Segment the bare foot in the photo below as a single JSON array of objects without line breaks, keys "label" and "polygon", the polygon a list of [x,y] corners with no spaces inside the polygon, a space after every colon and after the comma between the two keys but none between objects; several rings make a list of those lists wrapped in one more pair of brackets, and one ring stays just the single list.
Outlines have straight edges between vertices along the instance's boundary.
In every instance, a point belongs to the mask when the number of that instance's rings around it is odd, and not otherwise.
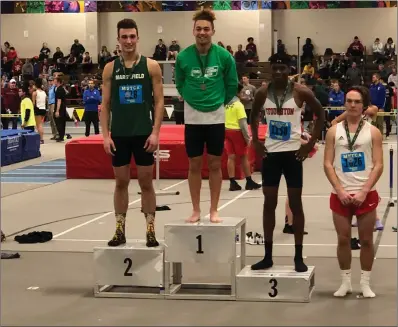
[{"label": "bare foot", "polygon": [[200,219],[200,212],[198,212],[194,211],[190,218],[189,218],[185,221],[188,223],[195,223],[199,221]]},{"label": "bare foot", "polygon": [[218,212],[211,212],[210,215],[210,221],[213,223],[221,223],[222,221],[219,217]]}]

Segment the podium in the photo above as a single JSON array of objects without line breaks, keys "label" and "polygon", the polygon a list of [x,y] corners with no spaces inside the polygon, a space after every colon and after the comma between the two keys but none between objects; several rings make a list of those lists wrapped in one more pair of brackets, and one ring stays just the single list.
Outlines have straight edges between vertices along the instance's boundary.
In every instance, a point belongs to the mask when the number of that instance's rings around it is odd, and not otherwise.
[{"label": "podium", "polygon": [[315,266],[308,267],[308,271],[303,273],[299,273],[294,270],[294,266],[275,266],[266,270],[251,270],[250,266],[246,266],[237,276],[236,282],[237,286],[237,300],[248,301],[288,302],[310,302],[311,296],[315,286]]},{"label": "podium", "polygon": [[[193,224],[184,222],[180,222],[170,223],[165,225],[165,239],[166,249],[165,253],[166,275],[170,275],[168,269],[172,268],[173,272],[172,281],[165,286],[165,294],[166,298],[222,300],[235,300],[236,294],[236,273],[243,268],[245,264],[245,243],[240,243],[240,252],[237,248],[236,241],[236,235],[238,228],[241,235],[245,235],[245,218],[222,217],[222,223],[213,223],[206,221]],[[230,266],[230,279],[228,284],[214,283],[183,283],[183,264],[190,264],[198,264],[209,267],[222,264]]]},{"label": "podium", "polygon": [[130,244],[119,247],[94,247],[94,270],[95,280],[94,295],[97,297],[118,297],[141,298],[152,298],[163,297],[165,280],[164,271],[164,245],[152,248],[147,248],[144,241],[137,241]]},{"label": "podium", "polygon": [[[208,220],[192,224],[182,220],[165,224],[164,232],[165,238],[158,247],[147,248],[144,240],[138,240],[119,247],[94,247],[94,268],[95,282],[94,291],[95,297],[179,299],[285,302],[310,302],[315,286],[315,266],[309,266],[307,272],[301,273],[294,272],[294,266],[280,266],[276,265],[270,269],[253,271],[246,264],[245,240],[246,230],[246,218],[222,217],[223,223],[212,223]],[[198,265],[206,271],[202,276],[189,276],[189,269],[185,268],[191,265]],[[225,270],[224,282],[211,280],[215,270],[222,265]]]}]

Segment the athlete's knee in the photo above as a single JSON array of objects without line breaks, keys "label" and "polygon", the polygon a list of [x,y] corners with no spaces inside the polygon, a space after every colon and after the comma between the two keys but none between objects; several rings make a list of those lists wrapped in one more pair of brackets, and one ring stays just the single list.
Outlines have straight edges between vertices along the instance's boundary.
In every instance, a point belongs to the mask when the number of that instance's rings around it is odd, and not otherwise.
[{"label": "athlete's knee", "polygon": [[116,186],[115,184],[116,189],[121,190],[128,189],[129,183],[129,179],[125,178],[116,178]]},{"label": "athlete's knee", "polygon": [[264,211],[275,211],[278,203],[278,199],[277,196],[273,196],[268,194],[264,194]]},{"label": "athlete's knee", "polygon": [[202,168],[202,157],[196,157],[194,158],[190,158],[189,161],[189,171],[192,173],[200,173]]},{"label": "athlete's knee", "polygon": [[236,155],[234,154],[229,154],[228,156],[228,160],[235,161],[236,157]]},{"label": "athlete's knee", "polygon": [[339,234],[337,238],[338,238],[338,245],[341,246],[350,246],[351,238],[350,239],[349,235],[345,235]]},{"label": "athlete's knee", "polygon": [[373,240],[368,238],[364,238],[366,239],[360,239],[360,242],[361,248],[368,248],[373,247]]},{"label": "athlete's knee", "polygon": [[138,173],[138,181],[142,192],[148,192],[152,190],[153,188],[153,182],[152,184],[153,175],[152,168],[150,172],[149,170],[143,171]]},{"label": "athlete's knee", "polygon": [[208,157],[208,167],[209,171],[215,171],[220,169],[221,167],[221,157],[209,156]]}]

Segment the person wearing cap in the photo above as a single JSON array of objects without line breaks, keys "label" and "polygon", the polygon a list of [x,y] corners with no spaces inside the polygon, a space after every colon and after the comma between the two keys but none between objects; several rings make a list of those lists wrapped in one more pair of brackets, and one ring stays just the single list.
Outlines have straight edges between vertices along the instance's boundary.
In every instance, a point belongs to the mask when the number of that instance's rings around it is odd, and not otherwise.
[{"label": "person wearing cap", "polygon": [[175,60],[177,56],[180,51],[180,45],[178,44],[176,39],[174,39],[173,38],[172,43],[169,47],[168,56],[168,60]]},{"label": "person wearing cap", "polygon": [[[7,88],[1,89],[1,93],[4,100],[4,107],[1,108],[1,114],[18,114],[20,110],[20,98],[18,92],[17,83],[15,79],[11,79]],[[3,129],[8,129],[10,121],[12,124],[12,129],[17,129],[17,125],[18,119],[16,116],[11,118],[1,118],[2,126],[3,124]]]},{"label": "person wearing cap", "polygon": [[[303,174],[303,162],[309,155],[317,141],[315,136],[320,135],[324,122],[324,110],[312,91],[308,88],[300,84],[291,82],[288,77],[289,73],[290,56],[283,54],[276,54],[270,57],[272,76],[270,84],[259,89],[256,94],[252,108],[251,119],[252,142],[257,152],[263,157],[262,174],[264,200],[263,217],[265,255],[261,261],[251,266],[251,270],[258,270],[267,269],[273,266],[272,252],[273,244],[273,233],[275,226],[275,211],[278,200],[278,192],[281,176],[284,175],[287,184],[289,205],[293,215],[293,226],[295,242],[295,252],[294,263],[296,272],[305,272],[309,269],[304,263],[302,254],[304,229],[305,222],[302,202]],[[301,111],[304,101],[316,117],[313,135],[307,143],[302,144],[301,139],[302,132],[301,121]],[[259,141],[258,130],[260,112],[264,108],[268,125],[265,140],[265,144]]]}]

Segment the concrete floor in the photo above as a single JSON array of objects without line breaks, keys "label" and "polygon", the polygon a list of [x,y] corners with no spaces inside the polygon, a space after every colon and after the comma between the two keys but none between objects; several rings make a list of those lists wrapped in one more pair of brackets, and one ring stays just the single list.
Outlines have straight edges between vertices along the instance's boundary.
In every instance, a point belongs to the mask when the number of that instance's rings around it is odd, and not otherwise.
[{"label": "concrete floor", "polygon": [[[303,325],[342,326],[388,326],[397,325],[396,313],[397,269],[397,234],[391,232],[391,227],[397,225],[397,207],[386,212],[389,194],[388,178],[388,151],[391,146],[397,151],[396,140],[390,140],[389,144],[384,144],[386,169],[377,187],[382,198],[377,210],[378,214],[385,222],[385,230],[374,234],[377,253],[372,278],[372,287],[378,297],[371,300],[358,299],[360,267],[358,259],[359,251],[353,251],[353,280],[354,294],[344,299],[335,299],[332,294],[339,286],[340,280],[335,248],[336,238],[329,208],[330,187],[322,169],[323,146],[315,156],[305,162],[303,199],[306,216],[306,230],[310,233],[305,238],[304,254],[308,265],[316,266],[316,287],[310,303],[303,304],[291,303],[204,301],[121,299],[99,299],[93,297],[93,247],[105,244],[114,233],[113,201],[112,197],[114,181],[110,180],[68,180],[54,184],[24,184],[2,183],[1,229],[9,236],[7,241],[1,244],[2,251],[18,251],[21,255],[20,259],[2,261],[1,270],[2,285],[1,318],[2,325],[32,326],[101,325],[111,326],[152,325],[189,325],[218,326],[239,325],[262,326],[266,325],[293,326]],[[228,183],[224,182],[220,203],[222,217],[246,217],[246,231],[262,232],[262,198],[261,191],[228,192]],[[169,205],[171,210],[157,213],[156,233],[159,240],[164,240],[164,223],[186,218],[191,211],[187,181],[173,180],[160,180],[160,187],[178,191],[180,195],[158,196],[158,205]],[[290,265],[292,261],[294,237],[282,233],[284,221],[284,203],[286,196],[286,187],[283,180],[281,184],[274,243],[275,265]],[[127,229],[128,242],[144,238],[145,224],[140,208],[137,182],[132,180],[129,188],[130,200]],[[48,142],[42,148],[42,157],[37,159],[6,167],[1,171],[8,171],[37,163],[64,157],[64,145]],[[21,245],[13,241],[13,236],[35,230],[54,232],[54,239],[48,243],[27,245]],[[263,253],[263,246],[246,245],[247,264],[254,263]],[[209,208],[209,184],[204,180],[202,196],[202,210],[205,214]],[[189,268],[187,274],[195,275],[195,268]],[[207,274],[212,275],[218,273],[209,267]],[[353,235],[357,237],[357,231],[353,227]],[[255,174],[255,179],[260,180],[260,176]]]}]

